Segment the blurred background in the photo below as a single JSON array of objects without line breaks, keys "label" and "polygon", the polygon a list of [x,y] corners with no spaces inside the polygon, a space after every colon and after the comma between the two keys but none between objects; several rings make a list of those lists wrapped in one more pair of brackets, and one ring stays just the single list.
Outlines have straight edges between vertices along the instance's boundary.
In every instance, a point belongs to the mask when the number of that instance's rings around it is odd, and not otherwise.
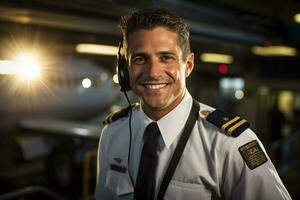
[{"label": "blurred background", "polygon": [[[296,0],[274,1],[251,0],[247,1],[231,0],[143,0],[139,1],[127,0],[65,0],[61,1],[43,0],[1,0],[0,6],[0,199],[92,199],[96,178],[96,153],[102,122],[106,115],[127,105],[114,77],[118,46],[121,36],[118,26],[120,16],[134,9],[149,7],[159,7],[171,10],[185,19],[190,26],[192,50],[195,54],[195,69],[188,81],[188,87],[191,94],[201,102],[244,117],[251,123],[253,129],[264,144],[285,185],[294,199],[300,198],[300,173],[299,169],[300,131],[300,2]],[[135,96],[129,94],[134,102]]]}]

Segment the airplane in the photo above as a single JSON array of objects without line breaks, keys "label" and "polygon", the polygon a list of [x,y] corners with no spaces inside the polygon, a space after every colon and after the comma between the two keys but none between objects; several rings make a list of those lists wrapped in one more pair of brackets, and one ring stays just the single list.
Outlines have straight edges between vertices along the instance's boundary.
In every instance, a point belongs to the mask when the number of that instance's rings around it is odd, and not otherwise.
[{"label": "airplane", "polygon": [[[0,89],[2,98],[0,100],[0,108],[1,114],[18,114],[22,113],[26,116],[30,115],[39,116],[56,116],[74,119],[86,117],[100,112],[98,111],[108,106],[114,99],[118,93],[116,88],[113,84],[109,71],[99,67],[86,60],[82,60],[73,58],[67,58],[61,61],[59,60],[50,65],[44,66],[41,76],[35,80],[16,80],[15,74],[10,74],[2,75],[2,80],[0,83]],[[6,61],[4,64],[10,62]]]},{"label": "airplane", "polygon": [[[3,189],[0,194],[9,190],[13,187],[14,189],[40,183],[33,178],[29,180],[27,176],[35,176],[41,172],[45,174],[52,184],[61,189],[61,193],[66,193],[62,188],[73,187],[73,181],[74,166],[81,169],[85,158],[83,154],[96,150],[102,127],[101,121],[107,113],[111,111],[111,106],[119,101],[121,94],[117,85],[113,83],[111,74],[108,70],[89,61],[73,57],[58,57],[49,64],[39,66],[37,61],[32,54],[23,54],[19,60],[0,60],[0,128],[0,138],[0,153],[1,157],[0,164],[0,184]],[[21,180],[24,184],[17,184]],[[21,163],[19,160],[21,150]]]},{"label": "airplane", "polygon": [[[23,57],[17,62],[7,61],[0,61],[0,91],[1,95],[0,102],[0,116],[4,116],[6,119],[10,119],[10,123],[13,125],[22,121],[21,125],[25,125],[29,118],[36,119],[65,119],[77,120],[90,118],[100,113],[104,110],[108,110],[109,106],[120,96],[117,86],[113,84],[112,77],[109,71],[103,68],[97,66],[89,61],[76,58],[64,58],[58,59],[50,64],[40,67],[42,69],[31,69],[29,65],[36,65],[34,58],[31,54],[22,54]],[[35,72],[37,77],[31,77]],[[4,120],[6,124],[8,120]]]}]

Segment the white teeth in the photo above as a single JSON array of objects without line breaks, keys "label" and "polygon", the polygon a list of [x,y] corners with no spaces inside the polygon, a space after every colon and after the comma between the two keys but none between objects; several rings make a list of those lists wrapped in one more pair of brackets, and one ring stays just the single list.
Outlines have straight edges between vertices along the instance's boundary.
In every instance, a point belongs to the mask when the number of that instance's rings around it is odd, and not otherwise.
[{"label": "white teeth", "polygon": [[148,84],[143,85],[147,88],[152,89],[159,89],[166,86],[168,84],[154,84],[156,85]]}]

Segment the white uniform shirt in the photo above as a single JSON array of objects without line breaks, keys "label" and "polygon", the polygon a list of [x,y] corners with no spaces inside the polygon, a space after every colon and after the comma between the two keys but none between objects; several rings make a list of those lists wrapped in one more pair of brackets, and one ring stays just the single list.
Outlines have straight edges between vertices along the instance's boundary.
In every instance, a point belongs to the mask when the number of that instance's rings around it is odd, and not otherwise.
[{"label": "white uniform shirt", "polygon": [[[268,161],[260,166],[252,170],[247,166],[240,153],[238,148],[251,141],[257,140],[266,155],[266,153],[261,143],[256,136],[250,129],[246,129],[241,135],[235,138],[226,135],[218,128],[206,120],[201,111],[206,109],[213,110],[213,108],[200,103],[199,117],[195,125],[164,197],[167,200],[180,200],[211,199],[214,197],[225,199],[249,200],[270,199],[274,200],[279,199],[291,199],[286,189],[280,179],[269,157],[267,156]],[[105,126],[102,132],[99,145],[98,162],[98,175],[95,195],[97,200],[124,199],[133,199],[134,187],[130,180],[128,172],[129,126],[129,117],[123,117]],[[156,175],[156,197],[162,181],[162,179],[182,132],[192,106],[193,101],[191,95],[186,91],[185,97],[179,105],[164,117],[157,121],[161,134],[158,152],[158,163]],[[153,121],[149,119],[140,107],[132,112],[132,141],[130,161],[130,169],[134,182],[137,177],[141,153],[143,145],[143,136],[146,126]],[[111,169],[111,165],[118,166],[118,169],[115,168]]]}]

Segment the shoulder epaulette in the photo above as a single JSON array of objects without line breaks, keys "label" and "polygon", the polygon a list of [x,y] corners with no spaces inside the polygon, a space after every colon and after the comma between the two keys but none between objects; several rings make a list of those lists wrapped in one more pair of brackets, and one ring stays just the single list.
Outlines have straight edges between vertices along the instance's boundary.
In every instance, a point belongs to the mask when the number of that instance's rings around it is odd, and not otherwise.
[{"label": "shoulder epaulette", "polygon": [[118,111],[111,112],[105,119],[102,123],[105,125],[117,120],[124,117],[128,116],[130,112],[131,108],[133,109],[137,107],[138,105],[138,103],[136,103],[123,109]]},{"label": "shoulder epaulette", "polygon": [[218,110],[210,111],[206,110],[202,110],[201,113],[202,115],[206,116],[206,120],[218,127],[228,135],[230,136],[237,137],[245,130],[250,127],[250,123],[246,120],[236,115],[224,112],[225,111]]}]

